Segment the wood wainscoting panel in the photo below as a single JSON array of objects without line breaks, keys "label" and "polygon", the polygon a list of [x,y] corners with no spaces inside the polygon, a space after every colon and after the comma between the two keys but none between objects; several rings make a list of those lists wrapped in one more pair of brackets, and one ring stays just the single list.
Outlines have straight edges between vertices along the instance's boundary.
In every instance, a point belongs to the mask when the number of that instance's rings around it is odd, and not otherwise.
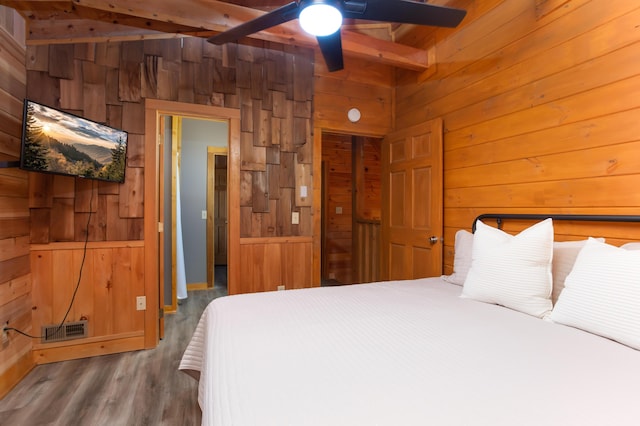
[{"label": "wood wainscoting panel", "polygon": [[313,242],[312,237],[275,237],[271,238],[240,238],[240,276],[236,286],[230,290],[230,294],[251,292],[272,291],[277,290],[279,286],[284,285],[286,289],[308,288],[313,286],[312,272],[313,268],[313,260],[312,256]]},{"label": "wood wainscoting panel", "polygon": [[71,341],[50,343],[34,342],[34,360],[38,363],[49,362],[144,348],[144,312],[136,310],[136,296],[145,296],[144,242],[126,241],[122,242],[101,242],[89,243],[85,254],[83,244],[74,242],[32,246],[31,261],[33,268],[33,285],[39,289],[33,297],[32,334],[40,336],[42,326],[59,324],[64,319],[65,323],[83,320],[88,320],[88,337]]},{"label": "wood wainscoting panel", "polygon": [[380,281],[381,229],[380,221],[375,221],[355,220],[353,231],[354,249],[353,270],[354,283],[364,283]]}]

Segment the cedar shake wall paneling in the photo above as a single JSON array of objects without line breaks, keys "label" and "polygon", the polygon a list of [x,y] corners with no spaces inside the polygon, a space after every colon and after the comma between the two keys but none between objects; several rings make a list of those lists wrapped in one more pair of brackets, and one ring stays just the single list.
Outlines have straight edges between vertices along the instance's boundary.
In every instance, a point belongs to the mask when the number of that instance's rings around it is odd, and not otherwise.
[{"label": "cedar shake wall paneling", "polygon": [[[101,223],[89,229],[89,241],[142,240],[144,162],[144,98],[151,98],[237,108],[241,110],[241,168],[246,185],[239,187],[244,208],[241,223],[241,237],[311,236],[313,187],[311,178],[312,150],[313,51],[299,49],[273,50],[241,45],[213,46],[196,37],[181,44],[179,39],[72,45],[28,46],[28,86],[31,99],[125,130],[129,133],[126,178],[123,185],[96,182],[93,190],[97,197],[93,212]],[[80,211],[74,199],[93,189],[82,186],[76,178],[45,176],[37,178],[30,188],[33,226],[32,243],[42,243],[85,240],[84,230],[77,222],[85,223],[87,211]],[[52,194],[48,189],[56,179],[70,191]],[[307,185],[307,197],[287,193],[300,185]],[[300,225],[291,225],[291,212],[300,212]],[[52,197],[44,203],[37,201],[43,197]]]},{"label": "cedar shake wall paneling", "polygon": [[[32,332],[31,323],[32,289],[31,267],[29,259],[29,240],[28,173],[13,167],[0,169],[0,324],[16,328],[28,333]],[[26,94],[26,79],[24,36],[24,21],[10,9],[0,5],[0,76],[0,157],[0,161],[18,161],[20,157],[20,146],[23,98]],[[8,342],[0,344],[0,399],[34,366],[31,354],[32,344],[30,339],[10,330]]]},{"label": "cedar shake wall paneling", "polygon": [[[277,51],[245,46],[213,46],[201,39],[190,39],[182,45],[180,39],[170,39],[27,48],[28,90],[31,99],[125,130],[129,133],[125,184],[87,181],[70,177],[31,173],[28,188],[30,198],[22,204],[31,211],[31,260],[41,265],[37,268],[38,291],[34,295],[34,327],[59,320],[59,315],[77,280],[68,273],[63,280],[56,264],[77,265],[76,259],[86,236],[87,223],[90,213],[88,258],[83,275],[83,296],[75,302],[69,321],[88,317],[91,342],[78,341],[77,345],[35,345],[34,358],[39,363],[138,349],[146,346],[144,318],[135,308],[135,296],[146,295],[143,252],[146,248],[144,229],[145,180],[156,171],[145,171],[145,99],[156,99],[235,108],[241,111],[241,187],[234,189],[242,193],[242,235],[261,238],[290,237],[311,239],[312,229],[311,200],[314,192],[311,185],[312,139],[311,129],[313,70],[313,52],[300,50]],[[311,269],[312,259],[309,251],[300,251],[297,268]],[[295,186],[308,184],[308,197],[296,197]],[[291,211],[300,211],[300,225],[291,225]],[[281,245],[284,253],[292,249],[285,240]],[[311,287],[311,279],[304,276],[301,284]],[[250,288],[261,287],[248,282]],[[149,301],[155,296],[146,294]]]},{"label": "cedar shake wall paneling", "polygon": [[[470,13],[457,30],[416,29],[399,42],[425,46],[429,40],[436,40],[437,71],[421,83],[410,73],[398,71],[396,95],[396,127],[405,127],[440,116],[444,123],[444,171],[445,273],[452,271],[454,234],[460,228],[470,229],[474,216],[488,212],[523,213],[638,214],[640,205],[640,126],[640,29],[640,9],[635,1],[624,0],[528,1],[512,0],[477,2],[469,0],[456,0],[454,5],[468,8]],[[589,235],[606,237],[608,242],[618,244],[631,239],[640,239],[640,228],[636,226],[570,225],[556,223],[558,239],[578,239]],[[515,232],[525,225],[510,225]]]}]

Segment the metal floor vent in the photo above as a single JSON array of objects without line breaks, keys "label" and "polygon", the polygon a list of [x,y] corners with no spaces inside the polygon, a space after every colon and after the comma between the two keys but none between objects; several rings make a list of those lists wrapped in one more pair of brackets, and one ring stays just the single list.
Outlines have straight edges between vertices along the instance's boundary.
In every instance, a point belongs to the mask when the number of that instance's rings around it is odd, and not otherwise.
[{"label": "metal floor vent", "polygon": [[81,321],[65,323],[61,327],[59,323],[55,325],[42,326],[41,341],[42,343],[46,343],[70,340],[74,339],[87,337],[87,323],[86,319]]}]

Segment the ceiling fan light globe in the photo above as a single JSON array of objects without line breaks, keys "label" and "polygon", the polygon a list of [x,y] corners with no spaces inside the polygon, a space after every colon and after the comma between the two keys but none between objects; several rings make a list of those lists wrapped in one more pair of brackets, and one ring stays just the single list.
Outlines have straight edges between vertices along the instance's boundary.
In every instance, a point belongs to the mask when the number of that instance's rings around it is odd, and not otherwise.
[{"label": "ceiling fan light globe", "polygon": [[332,34],[339,30],[342,23],[342,16],[339,10],[335,7],[331,5],[322,3],[315,3],[309,5],[302,9],[299,15],[299,23],[303,30],[312,35],[317,36],[327,36]]}]

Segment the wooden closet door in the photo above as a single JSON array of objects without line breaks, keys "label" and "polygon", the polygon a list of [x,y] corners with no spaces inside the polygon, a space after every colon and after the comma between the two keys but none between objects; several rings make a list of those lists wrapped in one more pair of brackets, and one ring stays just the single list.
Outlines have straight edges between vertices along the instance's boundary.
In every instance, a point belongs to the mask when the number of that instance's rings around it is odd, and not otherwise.
[{"label": "wooden closet door", "polygon": [[443,152],[442,119],[437,119],[394,132],[385,138],[382,149],[382,247],[381,276],[383,280],[409,279],[441,275],[443,250],[442,240],[443,230]]}]

